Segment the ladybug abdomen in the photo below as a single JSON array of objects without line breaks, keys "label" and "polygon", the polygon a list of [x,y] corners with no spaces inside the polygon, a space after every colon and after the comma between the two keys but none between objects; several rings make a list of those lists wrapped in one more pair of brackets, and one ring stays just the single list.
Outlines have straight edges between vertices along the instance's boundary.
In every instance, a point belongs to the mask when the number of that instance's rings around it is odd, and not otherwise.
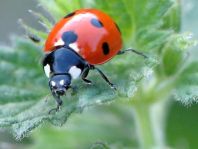
[{"label": "ladybug abdomen", "polygon": [[45,45],[45,52],[53,51],[57,46],[68,46],[78,53],[84,59],[89,63],[94,65],[98,64],[102,64],[106,62],[112,58],[112,57],[118,53],[122,46],[122,42],[121,35],[117,26],[113,20],[109,16],[98,10],[92,9],[81,9],[71,13],[57,23],[52,30],[49,35]]}]

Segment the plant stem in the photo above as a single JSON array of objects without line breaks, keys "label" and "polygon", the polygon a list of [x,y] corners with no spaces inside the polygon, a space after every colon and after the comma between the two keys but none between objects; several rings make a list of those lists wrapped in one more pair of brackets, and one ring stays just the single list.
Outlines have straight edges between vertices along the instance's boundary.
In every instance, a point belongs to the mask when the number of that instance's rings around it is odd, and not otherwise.
[{"label": "plant stem", "polygon": [[150,115],[150,110],[149,105],[136,105],[134,109],[135,109],[135,116],[137,132],[139,138],[138,138],[140,146],[141,149],[150,149],[154,147],[155,141],[154,135],[153,133],[151,120]]},{"label": "plant stem", "polygon": [[140,146],[141,149],[146,149],[157,148],[155,147],[160,148],[162,149],[166,147],[165,140],[164,123],[165,125],[165,116],[166,116],[164,111],[167,109],[168,103],[167,105],[167,100],[163,100],[159,102],[154,104],[138,104],[134,106],[135,112],[135,116],[137,132],[139,138],[138,138]]}]

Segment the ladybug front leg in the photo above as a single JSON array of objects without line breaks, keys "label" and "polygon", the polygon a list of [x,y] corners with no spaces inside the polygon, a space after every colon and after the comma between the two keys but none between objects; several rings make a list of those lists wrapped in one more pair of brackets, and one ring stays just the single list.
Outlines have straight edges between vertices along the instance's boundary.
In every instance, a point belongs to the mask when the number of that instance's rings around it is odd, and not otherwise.
[{"label": "ladybug front leg", "polygon": [[57,96],[53,91],[52,94],[57,103],[57,107],[50,110],[48,113],[51,114],[51,112],[55,111],[56,113],[59,109],[60,111],[60,108],[63,103],[63,102],[60,97],[61,96]]},{"label": "ladybug front leg", "polygon": [[117,55],[125,54],[127,52],[132,52],[136,54],[144,57],[144,58],[148,58],[148,56],[147,56],[143,53],[138,51],[131,48],[124,50],[118,52]]},{"label": "ladybug front leg", "polygon": [[90,68],[97,71],[101,76],[108,84],[112,89],[117,90],[115,85],[109,81],[109,80],[105,74],[98,68],[92,65]]},{"label": "ladybug front leg", "polygon": [[84,82],[88,84],[92,84],[92,81],[91,81],[87,79],[86,78],[89,72],[89,69],[91,68],[87,67],[83,70],[82,75],[82,77],[81,77]]}]

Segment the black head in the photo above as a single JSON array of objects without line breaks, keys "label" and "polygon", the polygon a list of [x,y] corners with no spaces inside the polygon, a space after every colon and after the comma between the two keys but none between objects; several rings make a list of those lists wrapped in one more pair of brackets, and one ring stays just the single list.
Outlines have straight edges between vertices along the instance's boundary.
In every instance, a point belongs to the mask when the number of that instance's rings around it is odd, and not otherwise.
[{"label": "black head", "polygon": [[70,88],[71,80],[71,76],[68,74],[57,74],[59,75],[54,75],[50,78],[49,82],[49,86],[52,92],[56,94],[58,96],[63,96],[68,88]]}]

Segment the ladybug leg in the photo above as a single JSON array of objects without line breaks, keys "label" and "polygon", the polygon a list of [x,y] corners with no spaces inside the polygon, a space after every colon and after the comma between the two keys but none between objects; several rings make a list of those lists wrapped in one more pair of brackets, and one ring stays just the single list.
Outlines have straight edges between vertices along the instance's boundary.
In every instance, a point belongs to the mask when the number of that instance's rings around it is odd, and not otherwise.
[{"label": "ladybug leg", "polygon": [[118,52],[117,55],[125,54],[127,52],[132,52],[136,54],[144,57],[144,58],[148,58],[148,56],[147,56],[143,53],[135,50],[131,48],[124,50]]},{"label": "ladybug leg", "polygon": [[89,72],[89,68],[90,69],[88,66],[87,69],[86,67],[82,73],[82,79],[85,83],[89,84],[93,84],[91,83],[93,82],[87,79],[86,78]]},{"label": "ladybug leg", "polygon": [[105,74],[98,68],[92,65],[91,68],[92,69],[97,71],[101,76],[108,84],[112,89],[117,90],[116,86],[112,83],[111,83]]},{"label": "ladybug leg", "polygon": [[62,101],[60,98],[60,96],[57,96],[53,91],[52,94],[55,99],[57,103],[57,107],[52,109],[47,113],[51,114],[54,110],[56,113],[59,109],[60,111],[60,108],[63,102]]},{"label": "ladybug leg", "polygon": [[72,90],[72,95],[75,95],[77,92],[77,87],[75,86],[70,86],[72,85],[68,86],[69,87],[67,88]]}]

